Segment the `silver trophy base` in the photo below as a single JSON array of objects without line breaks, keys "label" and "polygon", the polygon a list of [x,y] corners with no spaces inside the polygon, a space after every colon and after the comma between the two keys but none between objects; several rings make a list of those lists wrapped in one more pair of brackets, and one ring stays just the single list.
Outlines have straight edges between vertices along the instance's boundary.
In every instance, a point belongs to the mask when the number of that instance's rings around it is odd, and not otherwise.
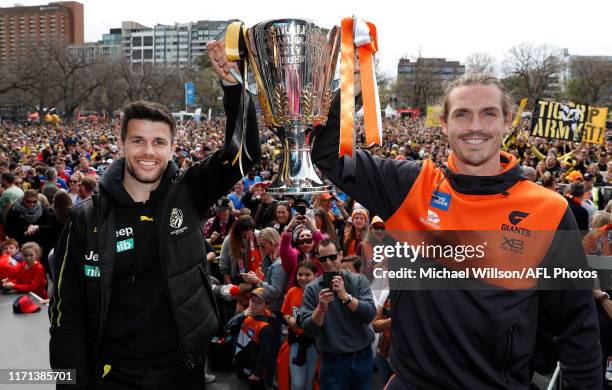
[{"label": "silver trophy base", "polygon": [[273,181],[271,185],[267,187],[266,192],[276,195],[298,195],[328,193],[332,191],[332,186],[326,181],[319,177],[311,160],[311,150],[306,141],[305,136],[306,127],[299,125],[293,125],[284,128],[282,140],[284,146],[283,151],[283,158],[279,173]]},{"label": "silver trophy base", "polygon": [[327,185],[316,187],[290,187],[285,185],[283,186],[275,186],[276,183],[274,183],[266,189],[266,193],[267,192],[273,195],[309,195],[327,193],[331,193],[333,190],[331,185]]}]

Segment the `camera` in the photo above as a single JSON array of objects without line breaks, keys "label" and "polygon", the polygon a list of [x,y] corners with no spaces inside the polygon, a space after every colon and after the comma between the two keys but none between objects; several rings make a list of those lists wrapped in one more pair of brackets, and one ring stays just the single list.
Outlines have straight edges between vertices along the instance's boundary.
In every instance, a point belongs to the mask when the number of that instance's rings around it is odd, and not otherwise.
[{"label": "camera", "polygon": [[332,281],[335,275],[336,276],[340,274],[337,272],[324,272],[323,275],[323,287],[332,290]]},{"label": "camera", "polygon": [[306,205],[301,204],[296,206],[296,211],[297,209],[298,214],[304,216],[306,213],[307,209]]}]

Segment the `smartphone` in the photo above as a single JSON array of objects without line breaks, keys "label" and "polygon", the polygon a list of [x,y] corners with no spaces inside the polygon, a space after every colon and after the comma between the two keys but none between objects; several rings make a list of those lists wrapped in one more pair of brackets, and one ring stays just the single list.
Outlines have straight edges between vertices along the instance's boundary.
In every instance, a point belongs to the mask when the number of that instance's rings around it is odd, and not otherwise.
[{"label": "smartphone", "polygon": [[327,289],[332,290],[332,281],[335,275],[336,276],[339,274],[336,272],[324,272],[323,275],[323,284],[324,288],[329,288]]},{"label": "smartphone", "polygon": [[307,209],[306,205],[301,204],[296,206],[297,213],[303,216],[306,214]]},{"label": "smartphone", "polygon": [[391,316],[391,309],[388,307],[383,307],[383,314],[386,318],[390,318]]}]

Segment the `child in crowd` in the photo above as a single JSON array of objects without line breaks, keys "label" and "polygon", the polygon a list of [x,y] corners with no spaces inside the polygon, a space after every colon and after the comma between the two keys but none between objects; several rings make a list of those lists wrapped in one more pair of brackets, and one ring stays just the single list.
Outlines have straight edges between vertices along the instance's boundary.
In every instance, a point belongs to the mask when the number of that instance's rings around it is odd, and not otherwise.
[{"label": "child in crowd", "polygon": [[17,258],[21,259],[19,252],[19,246],[17,241],[9,238],[4,241],[2,245],[2,255],[0,255],[0,280],[11,278],[14,274],[18,267],[19,261]]},{"label": "child in crowd", "polygon": [[239,376],[247,379],[250,389],[262,390],[266,388],[264,378],[267,371],[273,369],[274,361],[273,357],[274,335],[273,327],[274,315],[267,307],[269,296],[262,286],[251,291],[249,305],[246,310],[232,318],[227,326],[231,334],[237,334],[234,361],[234,366]]},{"label": "child in crowd", "polygon": [[347,256],[342,258],[341,265],[342,269],[344,269],[348,271],[356,274],[361,273],[361,263],[362,265],[361,259],[357,256]]},{"label": "child in crowd", "polygon": [[13,276],[2,280],[2,288],[9,290],[14,290],[20,292],[32,292],[36,294],[44,300],[48,299],[47,288],[47,281],[44,268],[39,260],[42,255],[42,249],[36,242],[28,242],[22,245],[22,254],[24,261],[20,263]]},{"label": "child in crowd", "polygon": [[290,345],[290,366],[289,364],[291,390],[308,390],[312,389],[314,380],[317,358],[317,353],[314,340],[304,335],[302,330],[297,323],[297,317],[302,300],[304,289],[307,284],[315,280],[317,269],[316,265],[310,261],[303,261],[298,265],[297,276],[298,286],[290,288],[286,295],[281,311],[284,319],[289,327],[288,341]]}]

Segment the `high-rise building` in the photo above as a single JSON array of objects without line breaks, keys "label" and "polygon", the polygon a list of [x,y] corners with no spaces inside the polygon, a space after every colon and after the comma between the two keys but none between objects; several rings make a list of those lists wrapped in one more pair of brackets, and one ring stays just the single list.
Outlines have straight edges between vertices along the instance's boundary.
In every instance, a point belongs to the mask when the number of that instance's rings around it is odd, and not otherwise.
[{"label": "high-rise building", "polygon": [[398,97],[403,104],[413,107],[418,107],[423,110],[429,105],[434,104],[436,99],[442,94],[443,81],[450,81],[464,74],[466,70],[465,65],[461,65],[458,61],[449,61],[444,58],[424,58],[420,57],[415,62],[405,58],[400,59],[398,66],[397,82],[398,88]]},{"label": "high-rise building", "polygon": [[[121,30],[121,42],[125,58],[131,63],[133,71],[139,71],[147,67],[183,68],[189,66],[194,66],[198,57],[205,53],[206,42],[216,38],[222,33],[231,21],[214,21],[204,20],[199,22],[177,23],[170,25],[163,25],[159,24],[152,28],[133,22],[123,22]],[[117,29],[112,29],[110,34],[105,34],[103,39],[115,40],[117,36]]]},{"label": "high-rise building", "polygon": [[28,55],[34,48],[48,43],[73,44],[82,44],[84,39],[84,9],[83,4],[73,1],[53,2],[46,5],[34,6],[19,6],[7,8],[0,8],[0,63],[18,60],[21,56]]},{"label": "high-rise building", "polygon": [[88,61],[92,61],[99,58],[104,58],[112,60],[119,60],[123,54],[121,45],[111,44],[106,44],[102,42],[87,42],[81,44],[68,46],[68,51],[76,57]]},{"label": "high-rise building", "polygon": [[105,45],[121,45],[122,41],[122,29],[120,28],[114,28],[110,29],[108,34],[103,34],[102,43]]},{"label": "high-rise building", "polygon": [[444,80],[450,81],[465,73],[465,65],[461,65],[458,61],[449,61],[444,58],[419,58],[415,61],[411,61],[410,59],[403,58],[399,60],[398,69],[398,79],[401,78],[410,82],[418,79],[422,75],[419,73],[425,73],[430,80],[442,83]]}]

